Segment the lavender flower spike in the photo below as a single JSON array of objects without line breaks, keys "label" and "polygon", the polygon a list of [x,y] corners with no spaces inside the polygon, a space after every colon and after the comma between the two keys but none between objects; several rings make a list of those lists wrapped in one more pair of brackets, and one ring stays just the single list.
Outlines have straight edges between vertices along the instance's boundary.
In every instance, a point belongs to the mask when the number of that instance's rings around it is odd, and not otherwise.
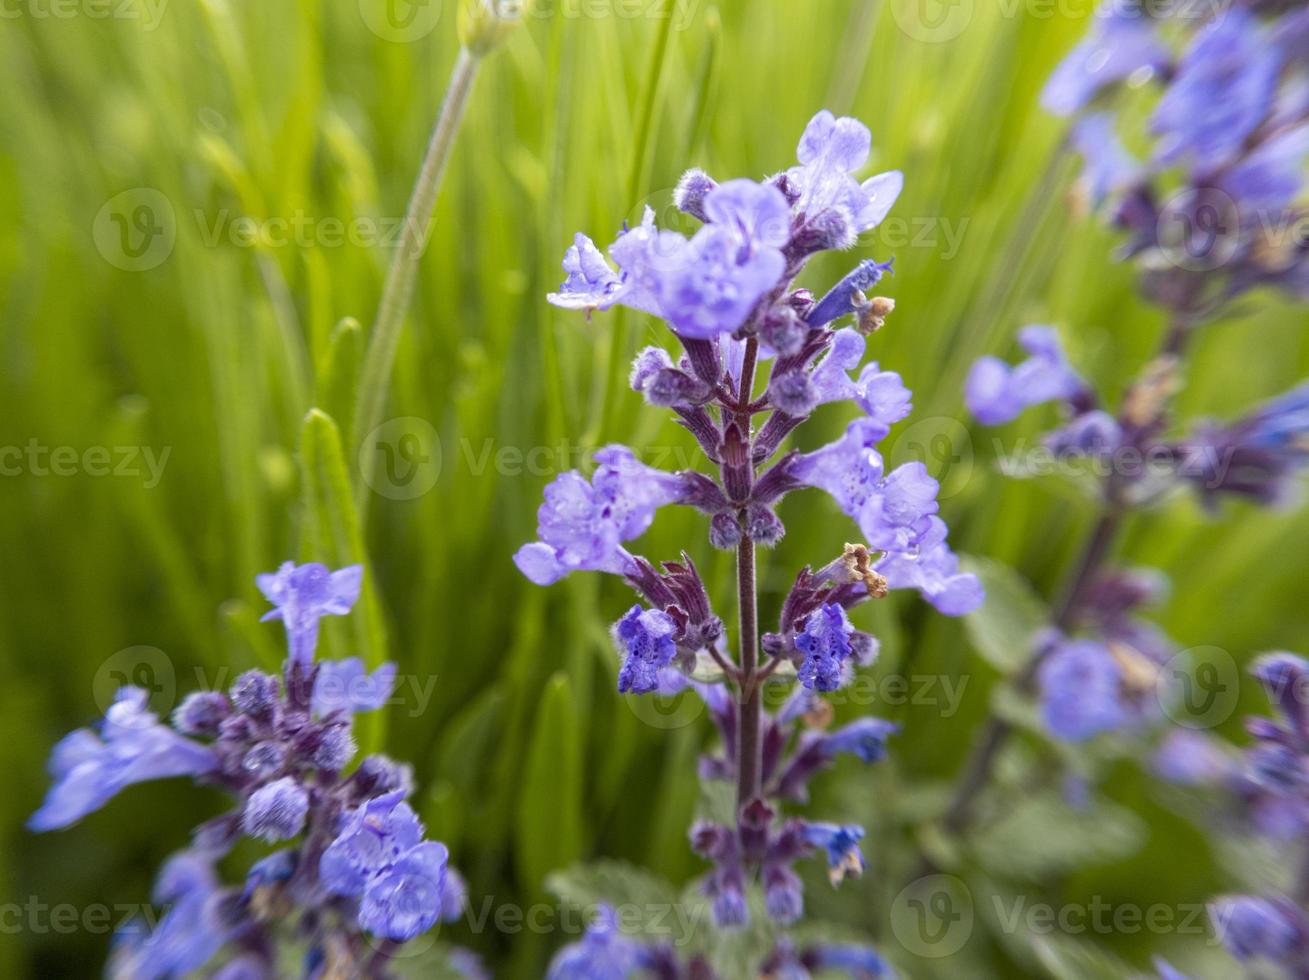
[{"label": "lavender flower spike", "polygon": [[292,660],[302,664],[311,663],[316,648],[320,618],[327,615],[345,615],[351,610],[360,593],[363,570],[361,565],[349,566],[333,572],[320,563],[309,563],[299,566],[287,561],[275,573],[256,575],[256,583],[266,597],[276,608],[265,614],[263,620],[283,620],[287,631]]},{"label": "lavender flower spike", "polygon": [[[446,847],[423,839],[424,829],[404,799],[413,790],[410,768],[379,755],[366,756],[350,774],[342,772],[357,750],[351,731],[352,713],[379,706],[394,685],[394,665],[382,665],[370,677],[357,657],[339,664],[313,662],[313,637],[319,616],[345,613],[360,592],[360,568],[329,572],[321,565],[286,564],[276,575],[260,576],[260,586],[278,606],[273,616],[286,621],[289,651],[281,678],[253,669],[240,674],[227,692],[205,691],[189,695],[175,711],[171,729],[147,710],[147,692],[124,687],[99,729],[75,731],[56,747],[50,766],[57,782],[29,825],[39,831],[65,826],[103,803],[125,785],[177,774],[228,793],[233,806],[194,830],[192,848],[169,860],[160,874],[153,901],[168,910],[155,925],[133,924],[123,931],[111,957],[107,975],[125,980],[167,980],[204,973],[225,980],[268,980],[285,972],[282,923],[310,924],[294,938],[304,949],[305,976],[341,975],[373,980],[388,976],[397,946],[461,910],[465,886],[448,867]],[[213,866],[235,849],[242,835],[287,845],[253,863],[242,885],[223,885]],[[365,931],[387,943],[365,943]]]},{"label": "lavender flower spike", "polygon": [[[629,385],[652,406],[671,409],[694,437],[715,476],[689,470],[671,475],[639,465],[630,451],[615,446],[601,454],[593,479],[566,473],[547,488],[538,519],[540,540],[519,550],[514,560],[530,580],[545,585],[581,568],[621,574],[638,597],[612,631],[623,660],[617,683],[622,693],[695,691],[708,708],[722,742],[698,761],[700,779],[735,782],[733,816],[695,822],[691,848],[710,864],[699,884],[718,930],[739,929],[750,922],[756,885],[777,933],[771,948],[741,949],[738,973],[799,979],[829,967],[860,977],[893,975],[876,953],[851,946],[796,946],[784,933],[804,912],[804,886],[794,867],[800,859],[826,854],[833,883],[862,870],[858,826],[806,821],[789,813],[789,805],[808,802],[810,780],[845,752],[871,764],[884,756],[893,725],[866,717],[826,734],[830,714],[816,692],[834,691],[877,657],[877,639],[854,628],[849,611],[862,602],[884,597],[888,586],[916,588],[944,613],[965,614],[983,599],[977,577],[960,571],[937,511],[938,485],[920,462],[887,470],[876,446],[910,410],[912,397],[899,375],[863,361],[868,341],[894,308],[893,299],[863,295],[891,266],[863,261],[820,300],[795,284],[811,256],[825,249],[847,248],[884,218],[904,183],[898,171],[860,181],[854,176],[870,157],[871,135],[862,122],[823,111],[811,118],[798,147],[799,165],[764,182],[714,180],[698,169],[687,171],[673,199],[679,209],[705,223],[692,239],[657,229],[651,212],[609,248],[616,272],[580,237],[566,260],[570,280],[551,302],[586,307],[623,303],[665,319],[684,351],[682,355],[647,346],[634,361]],[[760,624],[757,561],[786,532],[777,505],[786,494],[805,485],[824,489],[859,526],[865,539],[800,570],[780,606],[775,632]],[[547,980],[615,980],[646,974],[665,979],[714,976],[708,956],[623,936],[611,911],[602,911],[584,939],[558,953]],[[662,563],[629,554],[622,546],[648,529],[657,508],[671,502],[692,506],[708,515],[709,545],[737,553],[737,630],[723,623],[688,552]],[[860,412],[838,441],[809,453],[783,453],[783,444],[819,405],[844,402]],[[764,706],[766,688],[793,688],[776,711]],[[856,325],[835,330],[836,321],[853,314]]]}]

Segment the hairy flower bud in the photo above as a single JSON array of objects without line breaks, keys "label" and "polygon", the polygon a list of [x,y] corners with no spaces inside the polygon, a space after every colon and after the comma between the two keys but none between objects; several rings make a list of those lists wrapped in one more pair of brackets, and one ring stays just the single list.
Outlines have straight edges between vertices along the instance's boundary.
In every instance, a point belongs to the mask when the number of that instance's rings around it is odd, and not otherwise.
[{"label": "hairy flower bud", "polygon": [[820,393],[807,372],[801,371],[795,371],[773,378],[769,386],[768,395],[770,403],[780,411],[790,416],[801,417],[809,415],[819,402]]},{"label": "hairy flower bud", "polygon": [[790,357],[800,352],[809,333],[810,329],[793,306],[780,304],[773,307],[762,321],[759,332],[759,339],[774,350],[781,357]]},{"label": "hairy flower bud", "polygon": [[723,512],[714,515],[711,521],[709,536],[711,544],[716,548],[723,550],[732,550],[738,545],[742,537],[742,532],[735,514]]},{"label": "hairy flower bud", "polygon": [[231,707],[226,696],[219,692],[195,692],[187,696],[175,711],[173,717],[174,726],[183,734],[213,736],[217,735],[222,721],[230,715]]},{"label": "hairy flower bud", "polygon": [[679,210],[703,222],[709,221],[704,206],[706,197],[719,185],[700,168],[692,168],[683,175],[674,192],[674,203]]},{"label": "hairy flower bud", "polygon": [[768,506],[760,504],[752,504],[747,508],[746,525],[748,536],[757,544],[769,547],[776,545],[785,534],[785,528],[781,521]]}]

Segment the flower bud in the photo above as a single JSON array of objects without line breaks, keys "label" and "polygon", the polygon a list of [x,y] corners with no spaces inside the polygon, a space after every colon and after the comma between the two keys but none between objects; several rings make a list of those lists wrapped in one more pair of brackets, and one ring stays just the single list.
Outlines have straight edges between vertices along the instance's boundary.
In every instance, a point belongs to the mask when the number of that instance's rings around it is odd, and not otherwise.
[{"label": "flower bud", "polygon": [[785,527],[777,516],[769,507],[759,504],[751,504],[747,510],[746,523],[748,536],[756,543],[768,547],[776,545],[785,534]]},{"label": "flower bud", "polygon": [[801,320],[800,315],[792,305],[779,305],[771,309],[760,326],[759,336],[762,342],[772,348],[781,357],[792,356],[800,351],[810,331],[808,326]]},{"label": "flower bud", "polygon": [[730,513],[723,512],[714,515],[711,520],[709,536],[712,545],[721,550],[730,550],[735,548],[741,540],[742,532],[735,516]]},{"label": "flower bud", "polygon": [[819,393],[806,371],[796,370],[782,375],[773,379],[769,387],[768,396],[771,404],[785,414],[797,417],[808,415],[818,405]]},{"label": "flower bud", "polygon": [[462,0],[458,17],[458,33],[461,44],[476,57],[483,57],[504,41],[521,20],[526,16],[530,6],[530,0]]},{"label": "flower bud", "polygon": [[703,222],[709,221],[704,206],[705,198],[719,185],[703,171],[698,168],[692,168],[684,174],[674,192],[674,203],[679,210]]}]

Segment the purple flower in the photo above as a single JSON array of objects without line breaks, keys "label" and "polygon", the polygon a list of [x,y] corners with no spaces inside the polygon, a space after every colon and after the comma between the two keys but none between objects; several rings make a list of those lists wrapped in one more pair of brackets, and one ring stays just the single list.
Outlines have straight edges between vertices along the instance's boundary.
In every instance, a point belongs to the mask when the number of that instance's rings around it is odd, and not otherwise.
[{"label": "purple flower", "polygon": [[286,840],[298,835],[303,828],[309,805],[308,795],[295,779],[288,776],[279,779],[255,791],[247,801],[241,823],[246,834],[270,842]]},{"label": "purple flower", "polygon": [[771,403],[784,413],[793,416],[806,416],[821,404],[857,398],[859,390],[849,373],[857,368],[864,355],[865,341],[854,328],[846,328],[837,332],[825,357],[810,373],[800,369],[773,376],[769,392]]},{"label": "purple flower", "polygon": [[876,361],[864,366],[855,388],[855,400],[871,419],[887,427],[907,417],[912,409],[912,393],[904,384],[899,374],[892,371],[881,371]]},{"label": "purple flower", "polygon": [[706,198],[718,185],[709,175],[699,168],[692,168],[684,173],[674,192],[674,204],[680,210],[702,221],[710,220],[706,209]]},{"label": "purple flower", "polygon": [[1204,498],[1211,499],[1220,494],[1248,497],[1262,503],[1276,505],[1295,499],[1296,477],[1309,462],[1309,383],[1304,383],[1260,407],[1247,417],[1227,426],[1205,423],[1179,449],[1179,475],[1193,483]]},{"label": "purple flower", "polygon": [[647,209],[641,225],[620,235],[609,250],[622,272],[612,269],[591,240],[579,234],[563,263],[568,277],[559,291],[548,296],[551,303],[568,308],[607,309],[617,302],[664,318],[680,336],[707,340],[738,329],[761,298],[778,284],[787,266],[781,250],[790,238],[790,208],[777,188],[739,179],[706,190],[697,203],[708,222],[689,240],[678,233],[655,228],[653,210]]},{"label": "purple flower", "polygon": [[673,638],[677,626],[667,614],[659,610],[645,610],[639,604],[633,606],[614,627],[615,639],[626,655],[619,674],[618,687],[619,692],[643,694],[659,689],[659,671],[670,664],[677,650]]},{"label": "purple flower", "polygon": [[320,664],[313,688],[311,710],[315,716],[323,718],[335,711],[343,711],[349,714],[379,709],[386,704],[394,689],[396,681],[396,666],[392,663],[383,663],[370,675],[359,657],[350,657],[342,660],[326,661]]},{"label": "purple flower", "polygon": [[232,702],[238,711],[244,714],[262,718],[270,717],[277,706],[280,693],[279,683],[276,677],[257,670],[249,670],[239,675],[229,691]]},{"label": "purple flower", "polygon": [[575,570],[593,570],[625,575],[633,560],[621,544],[646,532],[659,506],[684,500],[690,491],[686,482],[680,475],[666,473],[638,462],[630,449],[612,445],[594,455],[600,465],[589,482],[576,471],[565,472],[546,487],[544,502],[538,512],[538,531],[542,540],[522,547],[513,558],[521,572],[537,585],[549,585]]},{"label": "purple flower", "polygon": [[448,851],[441,843],[426,841],[405,852],[396,862],[377,874],[369,883],[362,898],[359,914],[359,923],[368,933],[399,942],[408,941],[435,925],[441,915]]},{"label": "purple flower", "polygon": [[580,232],[575,235],[574,243],[566,252],[562,265],[567,277],[558,292],[550,293],[547,298],[554,305],[571,309],[607,309],[620,299],[623,280],[609,265],[602,254],[590,238]]},{"label": "purple flower", "polygon": [[581,941],[565,947],[556,954],[547,971],[546,980],[627,980],[642,964],[645,957],[641,945],[620,932],[616,915],[611,907],[602,905],[597,910],[596,915]]},{"label": "purple flower", "polygon": [[764,890],[766,912],[771,919],[783,925],[789,925],[799,920],[803,913],[804,903],[802,881],[791,868],[781,863],[770,863],[763,868],[762,879]]},{"label": "purple flower", "polygon": [[333,572],[320,563],[309,563],[298,566],[291,562],[285,562],[276,573],[256,575],[256,583],[265,596],[276,608],[265,614],[263,620],[283,620],[287,631],[292,660],[303,664],[312,661],[317,642],[319,621],[323,616],[348,614],[360,594],[363,570],[361,565],[349,566]]},{"label": "purple flower", "polygon": [[1039,671],[1042,714],[1048,729],[1057,737],[1070,742],[1085,741],[1101,733],[1119,728],[1127,722],[1129,716],[1122,702],[1122,670],[1106,646],[1089,640],[1069,640],[1061,643],[1043,659]]},{"label": "purple flower", "polygon": [[1056,456],[1065,457],[1081,456],[1086,457],[1097,457],[1110,455],[1120,447],[1123,438],[1122,429],[1117,420],[1103,410],[1092,410],[1078,415],[1065,426],[1050,433],[1046,438],[1046,444]]},{"label": "purple flower", "polygon": [[864,762],[869,764],[879,761],[885,756],[887,739],[898,731],[899,726],[881,719],[873,718],[862,718],[821,737],[821,751],[828,756],[849,752],[855,755]]},{"label": "purple flower", "polygon": [[1301,125],[1286,130],[1261,143],[1215,180],[1216,186],[1230,196],[1239,208],[1242,225],[1252,232],[1283,231],[1293,220],[1291,206],[1305,184],[1304,166],[1309,150],[1309,126]]},{"label": "purple flower", "polygon": [[872,260],[864,260],[816,303],[806,316],[805,321],[811,329],[816,329],[856,311],[864,291],[878,283],[886,272],[891,270],[891,262],[880,264]]},{"label": "purple flower", "polygon": [[849,944],[820,944],[807,954],[805,960],[816,970],[840,971],[853,980],[890,980],[896,975],[884,959],[871,948]]},{"label": "purple flower", "polygon": [[673,255],[664,255],[658,289],[660,312],[680,336],[695,339],[711,339],[739,328],[760,299],[777,285],[787,267],[781,249],[789,239],[790,217],[786,200],[776,188],[746,180],[734,180],[718,186],[706,196],[704,204],[709,223]]},{"label": "purple flower", "polygon": [[312,756],[314,765],[321,770],[330,772],[339,771],[354,757],[358,747],[353,737],[349,722],[329,726],[323,731]]},{"label": "purple flower", "polygon": [[87,729],[76,730],[55,745],[48,768],[55,781],[41,807],[29,818],[28,827],[37,832],[65,827],[103,805],[123,788],[142,781],[183,775],[198,776],[218,768],[218,757],[212,749],[181,736],[159,722],[156,715],[147,709],[148,693],[139,687],[122,687],[97,732]]},{"label": "purple flower", "polygon": [[979,422],[988,425],[1003,424],[1016,418],[1025,408],[1051,400],[1072,398],[1084,389],[1084,383],[1068,364],[1054,328],[1042,326],[1027,326],[1018,333],[1019,344],[1030,355],[1029,359],[1013,368],[998,358],[986,356],[975,362],[966,383],[965,399],[969,409]]},{"label": "purple flower", "polygon": [[1165,736],[1153,759],[1153,768],[1163,778],[1182,785],[1201,786],[1216,786],[1226,782],[1235,772],[1234,760],[1221,743],[1206,733],[1185,729],[1174,729]]},{"label": "purple flower", "polygon": [[[399,790],[363,803],[345,816],[337,836],[323,854],[319,869],[323,885],[330,893],[360,897],[359,925],[370,933],[397,941],[407,941],[435,924],[456,896],[447,894],[446,848],[438,843],[423,841],[423,827]],[[457,891],[463,884],[457,879],[449,884]]]},{"label": "purple flower", "polygon": [[1130,154],[1118,136],[1114,116],[1108,113],[1093,113],[1079,120],[1073,127],[1071,133],[1072,143],[1083,158],[1085,164],[1082,181],[1091,204],[1096,208],[1112,194],[1119,193],[1130,187],[1144,175],[1140,162]]},{"label": "purple flower", "polygon": [[122,931],[112,955],[109,971],[111,977],[135,980],[164,980],[189,974],[203,966],[216,954],[228,937],[219,906],[222,898],[212,867],[206,859],[192,852],[182,852],[169,859],[160,872],[153,896],[155,903],[167,907],[167,911],[154,927],[147,931],[143,924],[133,924]]},{"label": "purple flower", "polygon": [[1041,98],[1043,108],[1056,115],[1067,116],[1078,112],[1107,87],[1141,73],[1147,76],[1166,67],[1170,60],[1168,51],[1157,39],[1153,22],[1139,11],[1134,14],[1118,10],[1115,4],[1109,13],[1102,15],[1090,34],[1072,50],[1048,80]]},{"label": "purple flower", "polygon": [[1173,163],[1186,156],[1195,167],[1213,171],[1232,161],[1256,128],[1270,113],[1281,68],[1279,49],[1269,41],[1255,16],[1239,8],[1232,8],[1200,30],[1182,58],[1177,73],[1159,103],[1152,119],[1152,127],[1161,140],[1156,155],[1162,163]]},{"label": "purple flower", "polygon": [[173,726],[183,734],[197,736],[214,736],[218,734],[220,723],[231,714],[231,705],[225,695],[220,692],[202,691],[189,694],[174,712],[172,718]]},{"label": "purple flower", "polygon": [[887,435],[886,427],[876,420],[863,418],[851,421],[840,439],[816,451],[797,457],[789,466],[790,473],[799,483],[824,490],[831,495],[843,512],[858,522],[865,507],[878,490],[884,475],[883,459],[873,447]]},{"label": "purple flower", "polygon": [[1301,736],[1309,738],[1309,660],[1284,651],[1261,655],[1252,666],[1251,671],[1264,688],[1270,698]]},{"label": "purple flower", "polygon": [[959,572],[959,559],[946,544],[947,528],[941,519],[934,516],[927,519],[927,528],[908,552],[888,555],[876,563],[875,569],[885,576],[890,589],[914,588],[943,615],[960,616],[972,612],[981,605],[985,597],[980,581],[975,574]]},{"label": "purple flower", "polygon": [[810,225],[832,219],[833,213],[850,230],[843,243],[853,245],[854,237],[879,225],[896,201],[903,187],[903,175],[897,171],[880,174],[861,183],[851,176],[866,164],[871,150],[871,133],[865,125],[850,117],[838,118],[824,109],[816,114],[808,124],[796,151],[800,166],[788,171],[787,177],[800,194],[794,210]]},{"label": "purple flower", "polygon": [[804,841],[814,847],[826,852],[829,868],[829,876],[834,883],[838,883],[848,877],[860,877],[864,868],[862,852],[858,843],[864,835],[863,828],[856,825],[843,825],[819,822],[805,822],[802,834]]},{"label": "purple flower", "polygon": [[807,618],[804,628],[795,636],[795,646],[805,656],[797,674],[800,681],[806,688],[821,691],[835,691],[842,683],[844,665],[852,650],[850,638],[854,631],[843,608],[836,604],[826,604]]},{"label": "purple flower", "polygon": [[409,805],[403,801],[404,791],[393,791],[366,802],[355,808],[346,816],[335,840],[328,847],[321,858],[320,873],[323,884],[331,893],[350,896],[361,895],[371,880],[393,864],[422,840],[423,827]]},{"label": "purple flower", "polygon": [[1288,899],[1268,899],[1250,896],[1232,896],[1216,900],[1209,909],[1218,938],[1235,958],[1242,961],[1261,958],[1277,961],[1289,959],[1294,952],[1303,948],[1306,937],[1306,925],[1303,913]]}]

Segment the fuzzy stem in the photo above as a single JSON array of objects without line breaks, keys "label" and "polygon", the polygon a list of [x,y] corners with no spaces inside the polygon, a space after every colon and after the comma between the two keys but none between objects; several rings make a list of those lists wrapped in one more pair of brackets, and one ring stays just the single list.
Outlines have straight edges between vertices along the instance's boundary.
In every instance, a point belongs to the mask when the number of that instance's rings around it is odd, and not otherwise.
[{"label": "fuzzy stem", "polygon": [[747,536],[738,544],[737,557],[741,644],[741,713],[738,743],[738,807],[758,797],[760,789],[760,729],[761,725],[760,684],[756,676],[757,664],[757,603],[755,573],[755,549],[753,541]]},{"label": "fuzzy stem", "polygon": [[[453,69],[445,96],[409,204],[400,239],[387,274],[371,339],[365,356],[355,410],[353,435],[356,446],[380,424],[389,390],[392,371],[419,264],[426,248],[434,218],[434,211],[442,180],[469,97],[480,59],[465,48],[461,50]],[[375,456],[370,453],[361,462],[360,485],[356,487],[362,519],[367,515],[368,487]]]},{"label": "fuzzy stem", "polygon": [[[754,543],[744,528],[745,520],[742,512],[743,536],[737,547],[737,564],[740,654],[739,670],[741,695],[738,745],[738,808],[759,796],[761,763],[760,754],[761,705],[760,698],[761,678],[757,677],[758,657],[757,587]],[[749,407],[757,359],[758,341],[753,336],[747,341],[737,397],[737,423],[749,439],[751,421]],[[753,482],[754,464],[752,460],[749,466],[750,478]]]}]

